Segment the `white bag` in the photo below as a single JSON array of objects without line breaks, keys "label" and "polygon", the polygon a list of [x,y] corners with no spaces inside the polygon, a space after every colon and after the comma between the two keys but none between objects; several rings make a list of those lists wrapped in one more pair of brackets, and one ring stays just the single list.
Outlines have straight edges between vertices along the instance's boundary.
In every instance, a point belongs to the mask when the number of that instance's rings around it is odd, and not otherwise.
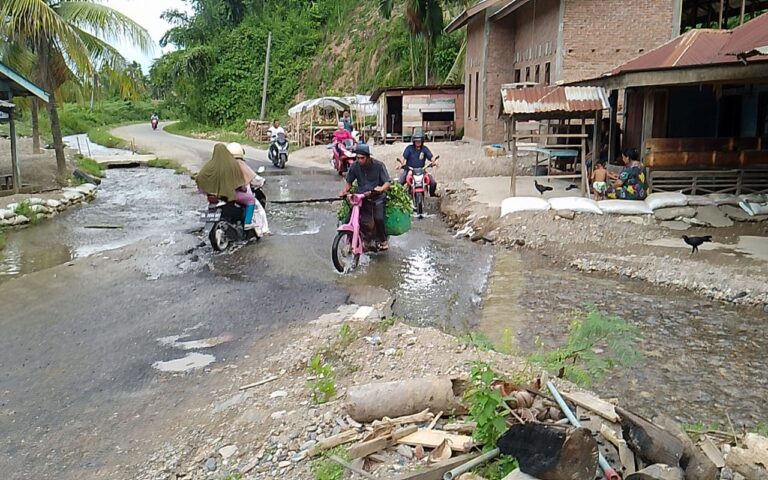
[{"label": "white bag", "polygon": [[582,197],[556,197],[548,200],[552,209],[557,210],[569,210],[574,212],[591,213],[600,215],[604,214],[599,207],[597,202],[591,199]]},{"label": "white bag", "polygon": [[688,195],[687,198],[689,206],[707,206],[716,205],[716,201],[707,196],[703,195]]},{"label": "white bag", "polygon": [[677,192],[663,192],[659,193],[651,193],[645,200],[646,203],[651,210],[655,210],[660,208],[677,207],[686,206],[688,203],[688,199],[684,194]]},{"label": "white bag", "polygon": [[738,206],[740,199],[737,195],[714,193],[712,194],[706,195],[713,200],[717,206],[724,205],[729,205]]},{"label": "white bag", "polygon": [[511,197],[503,200],[501,204],[501,217],[511,213],[527,211],[546,211],[550,209],[550,204],[546,199],[534,197]]},{"label": "white bag", "polygon": [[605,200],[597,202],[600,209],[605,213],[627,215],[637,215],[652,214],[653,212],[643,200]]}]

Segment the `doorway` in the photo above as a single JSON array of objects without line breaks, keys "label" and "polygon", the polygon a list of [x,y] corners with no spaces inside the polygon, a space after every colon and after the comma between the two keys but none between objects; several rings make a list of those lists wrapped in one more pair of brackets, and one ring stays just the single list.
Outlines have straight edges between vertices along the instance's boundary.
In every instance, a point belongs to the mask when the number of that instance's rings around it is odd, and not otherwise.
[{"label": "doorway", "polygon": [[387,106],[386,133],[394,135],[402,135],[402,120],[403,100],[403,96],[395,96],[389,97],[386,98]]}]

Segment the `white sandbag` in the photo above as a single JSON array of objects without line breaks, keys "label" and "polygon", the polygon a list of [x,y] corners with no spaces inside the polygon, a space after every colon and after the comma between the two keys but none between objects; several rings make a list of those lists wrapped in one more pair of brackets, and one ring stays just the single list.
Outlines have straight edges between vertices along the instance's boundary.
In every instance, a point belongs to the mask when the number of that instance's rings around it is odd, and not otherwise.
[{"label": "white sandbag", "polygon": [[651,210],[655,210],[660,208],[677,207],[686,206],[688,203],[687,197],[683,194],[678,192],[663,192],[659,193],[652,193],[644,200]]},{"label": "white sandbag", "polygon": [[534,197],[511,197],[503,200],[501,204],[501,217],[502,217],[510,213],[529,211],[546,211],[550,209],[550,204],[546,199]]},{"label": "white sandbag", "polygon": [[14,211],[6,209],[0,209],[0,220],[8,219],[14,217],[15,215]]},{"label": "white sandbag", "polygon": [[36,197],[32,197],[27,200],[27,201],[30,206],[41,205],[42,205],[46,202],[41,198]]},{"label": "white sandbag", "polygon": [[687,195],[688,206],[694,207],[699,206],[707,206],[716,205],[716,201],[707,196],[703,195]]},{"label": "white sandbag", "polygon": [[712,194],[706,195],[713,200],[717,206],[724,205],[729,205],[738,206],[740,199],[737,195],[714,193]]},{"label": "white sandbag", "polygon": [[739,195],[739,199],[747,202],[760,204],[768,202],[768,196],[761,194],[756,194],[745,194]]},{"label": "white sandbag", "polygon": [[551,208],[555,210],[569,210],[574,212],[591,213],[601,215],[603,214],[596,201],[589,198],[579,197],[556,197],[554,198],[550,198],[549,201]]},{"label": "white sandbag", "polygon": [[599,208],[605,213],[627,215],[637,215],[652,214],[653,212],[643,200],[605,200],[597,202]]},{"label": "white sandbag", "polygon": [[758,203],[744,200],[738,205],[747,213],[751,216],[760,215],[764,215],[768,214],[768,203]]}]

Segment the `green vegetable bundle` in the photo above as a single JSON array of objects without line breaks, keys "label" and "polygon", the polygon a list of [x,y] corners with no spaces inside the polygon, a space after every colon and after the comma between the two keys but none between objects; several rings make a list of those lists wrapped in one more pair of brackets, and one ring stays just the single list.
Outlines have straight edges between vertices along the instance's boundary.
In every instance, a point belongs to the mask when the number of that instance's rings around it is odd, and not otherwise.
[{"label": "green vegetable bundle", "polygon": [[[386,214],[391,210],[397,210],[406,212],[411,215],[413,208],[411,198],[404,186],[394,181],[387,193]],[[346,199],[342,201],[336,216],[340,222],[347,222],[351,213],[351,205]],[[355,180],[349,193],[357,193],[357,183]]]}]

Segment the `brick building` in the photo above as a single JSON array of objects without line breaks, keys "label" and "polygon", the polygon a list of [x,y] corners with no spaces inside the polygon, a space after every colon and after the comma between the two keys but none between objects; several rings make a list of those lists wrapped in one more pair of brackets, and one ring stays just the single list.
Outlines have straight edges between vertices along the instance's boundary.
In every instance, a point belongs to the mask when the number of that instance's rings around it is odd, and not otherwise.
[{"label": "brick building", "polygon": [[504,137],[504,124],[499,118],[501,104],[500,91],[502,85],[512,83],[549,84],[572,82],[597,76],[672,39],[685,30],[713,21],[722,25],[728,15],[755,9],[757,4],[749,0],[483,0],[465,11],[448,25],[447,32],[467,27],[467,51],[465,63],[465,138],[485,143],[501,142]]}]

